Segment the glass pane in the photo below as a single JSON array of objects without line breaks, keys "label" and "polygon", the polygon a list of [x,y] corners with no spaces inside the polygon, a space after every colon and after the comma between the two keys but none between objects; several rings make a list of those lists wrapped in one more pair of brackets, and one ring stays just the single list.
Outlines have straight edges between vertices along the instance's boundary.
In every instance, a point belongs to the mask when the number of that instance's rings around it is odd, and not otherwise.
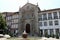
[{"label": "glass pane", "polygon": [[42,15],[38,15],[38,21],[42,21]]},{"label": "glass pane", "polygon": [[60,11],[59,13],[59,19],[60,17]]},{"label": "glass pane", "polygon": [[57,20],[53,22],[56,24],[54,25],[58,25],[58,20]]},{"label": "glass pane", "polygon": [[44,22],[44,26],[47,26],[47,22]]},{"label": "glass pane", "polygon": [[42,18],[38,18],[38,21],[42,21]]},{"label": "glass pane", "polygon": [[53,33],[53,29],[50,29],[50,35],[54,34]]},{"label": "glass pane", "polygon": [[53,25],[53,21],[49,21],[49,24],[50,26]]},{"label": "glass pane", "polygon": [[47,20],[47,16],[45,12],[43,15],[43,20]]},{"label": "glass pane", "polygon": [[57,12],[53,12],[54,19],[58,19]]},{"label": "glass pane", "polygon": [[50,13],[48,13],[48,18],[49,20],[52,19],[52,14]]}]

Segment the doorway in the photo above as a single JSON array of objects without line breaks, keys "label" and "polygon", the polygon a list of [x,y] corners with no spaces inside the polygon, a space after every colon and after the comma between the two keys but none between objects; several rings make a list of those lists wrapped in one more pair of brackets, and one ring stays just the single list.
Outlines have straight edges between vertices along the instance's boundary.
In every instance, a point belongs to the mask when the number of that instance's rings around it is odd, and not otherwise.
[{"label": "doorway", "polygon": [[26,32],[29,33],[30,33],[30,24],[26,24]]}]

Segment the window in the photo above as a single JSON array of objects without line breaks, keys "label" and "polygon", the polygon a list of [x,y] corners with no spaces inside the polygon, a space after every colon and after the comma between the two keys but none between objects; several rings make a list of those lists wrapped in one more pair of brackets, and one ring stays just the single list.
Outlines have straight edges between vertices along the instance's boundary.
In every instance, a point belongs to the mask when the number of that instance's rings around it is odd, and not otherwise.
[{"label": "window", "polygon": [[7,25],[11,25],[11,22],[7,22]]},{"label": "window", "polygon": [[53,29],[50,29],[50,35],[53,34]]},{"label": "window", "polygon": [[19,23],[18,20],[18,19],[13,19],[15,20],[11,20],[12,25],[13,24],[15,23]]},{"label": "window", "polygon": [[34,13],[32,13],[32,17],[34,17]]},{"label": "window", "polygon": [[54,19],[58,19],[57,12],[53,12]]},{"label": "window", "polygon": [[12,28],[18,28],[18,24],[15,24],[10,27]]},{"label": "window", "polygon": [[16,19],[15,18],[14,23],[18,23],[18,19]]},{"label": "window", "polygon": [[15,24],[15,28],[18,28],[18,24]]},{"label": "window", "polygon": [[11,20],[11,16],[9,16],[8,15],[7,20]]},{"label": "window", "polygon": [[51,21],[49,21],[49,25],[52,26],[53,24],[53,22]]},{"label": "window", "polygon": [[44,22],[44,26],[47,26],[47,22]]},{"label": "window", "polygon": [[54,25],[58,25],[58,20],[57,20],[53,22],[56,24]]},{"label": "window", "polygon": [[59,28],[55,29],[57,34],[58,32],[60,35],[59,30]]},{"label": "window", "polygon": [[50,13],[48,13],[48,20],[52,19],[52,14]]},{"label": "window", "polygon": [[60,11],[59,13],[59,20],[60,18]]},{"label": "window", "polygon": [[47,20],[47,16],[45,12],[43,15],[43,20]]},{"label": "window", "polygon": [[38,26],[42,26],[42,21],[41,23],[40,21]]},{"label": "window", "polygon": [[42,15],[39,15],[38,17],[38,21],[42,21]]},{"label": "window", "polygon": [[18,15],[13,15],[12,17],[13,19],[18,18]]}]

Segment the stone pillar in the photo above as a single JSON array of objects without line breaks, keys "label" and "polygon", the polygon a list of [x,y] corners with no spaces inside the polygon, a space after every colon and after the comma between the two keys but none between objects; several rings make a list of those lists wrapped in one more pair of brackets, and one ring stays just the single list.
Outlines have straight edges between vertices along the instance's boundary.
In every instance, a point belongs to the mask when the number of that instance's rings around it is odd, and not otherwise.
[{"label": "stone pillar", "polygon": [[60,35],[60,28],[59,30],[59,37]]},{"label": "stone pillar", "polygon": [[50,30],[48,28],[48,35],[50,35]]},{"label": "stone pillar", "polygon": [[43,30],[43,37],[44,35],[44,28]]},{"label": "stone pillar", "polygon": [[56,30],[54,28],[54,35],[56,35]]},{"label": "stone pillar", "polygon": [[59,31],[60,33],[60,28]]}]

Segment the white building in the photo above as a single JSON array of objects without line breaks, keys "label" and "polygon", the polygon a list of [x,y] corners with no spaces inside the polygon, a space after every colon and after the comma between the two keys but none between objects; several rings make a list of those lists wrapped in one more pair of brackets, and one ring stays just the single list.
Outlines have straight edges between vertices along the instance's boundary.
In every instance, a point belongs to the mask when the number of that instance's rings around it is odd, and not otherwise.
[{"label": "white building", "polygon": [[18,32],[19,20],[19,12],[3,12],[2,15],[3,13],[3,17],[5,17],[7,25],[12,34],[16,35]]},{"label": "white building", "polygon": [[52,34],[56,35],[58,33],[60,36],[60,8],[56,8],[58,9],[53,9],[41,11],[38,16],[39,22],[39,26],[41,34],[44,35],[47,33],[50,35]]}]

